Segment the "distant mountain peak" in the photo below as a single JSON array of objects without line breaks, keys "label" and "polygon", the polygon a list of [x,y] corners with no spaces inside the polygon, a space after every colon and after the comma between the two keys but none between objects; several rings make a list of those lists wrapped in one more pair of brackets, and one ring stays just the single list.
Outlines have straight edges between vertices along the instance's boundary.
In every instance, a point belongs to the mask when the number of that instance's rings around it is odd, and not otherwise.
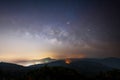
[{"label": "distant mountain peak", "polygon": [[51,57],[48,57],[44,58],[40,59],[40,60],[45,59],[51,60],[52,58]]}]

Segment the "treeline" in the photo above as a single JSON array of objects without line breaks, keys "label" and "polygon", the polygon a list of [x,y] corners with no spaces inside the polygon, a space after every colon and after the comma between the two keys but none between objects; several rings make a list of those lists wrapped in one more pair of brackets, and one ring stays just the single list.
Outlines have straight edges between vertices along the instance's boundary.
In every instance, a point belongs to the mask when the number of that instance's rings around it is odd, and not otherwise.
[{"label": "treeline", "polygon": [[43,67],[38,69],[32,70],[30,70],[26,71],[28,70],[15,71],[11,72],[6,70],[2,70],[1,68],[0,73],[0,80],[120,80],[120,70],[114,70],[105,72],[101,72],[97,74],[93,75],[90,74],[90,77],[89,75],[85,75],[84,73],[84,75],[77,71],[69,68],[61,67],[57,66],[59,67],[51,67],[45,66]]}]

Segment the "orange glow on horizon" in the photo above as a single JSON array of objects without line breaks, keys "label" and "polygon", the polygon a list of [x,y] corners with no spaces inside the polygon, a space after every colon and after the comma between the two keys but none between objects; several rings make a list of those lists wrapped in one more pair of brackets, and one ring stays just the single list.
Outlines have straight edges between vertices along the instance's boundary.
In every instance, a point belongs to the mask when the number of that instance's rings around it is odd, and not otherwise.
[{"label": "orange glow on horizon", "polygon": [[[23,55],[23,53],[13,54],[4,54],[0,56],[0,61],[7,62],[12,62],[20,61],[24,60],[22,61],[26,60],[24,61],[31,60],[35,60],[45,58],[47,57],[54,58],[54,55],[56,54],[49,52],[43,52],[38,54],[32,53],[30,53],[30,55],[24,53]],[[22,54],[22,55],[21,56],[21,54]]]},{"label": "orange glow on horizon", "polygon": [[72,63],[71,62],[70,58],[85,58],[85,55],[81,54],[63,54],[50,52],[45,51],[47,52],[37,52],[25,53],[27,54],[23,53],[19,53],[7,54],[2,54],[0,57],[0,61],[6,62],[10,62],[15,63],[22,61],[37,60],[48,57],[55,59],[65,59],[65,63],[68,64]]}]

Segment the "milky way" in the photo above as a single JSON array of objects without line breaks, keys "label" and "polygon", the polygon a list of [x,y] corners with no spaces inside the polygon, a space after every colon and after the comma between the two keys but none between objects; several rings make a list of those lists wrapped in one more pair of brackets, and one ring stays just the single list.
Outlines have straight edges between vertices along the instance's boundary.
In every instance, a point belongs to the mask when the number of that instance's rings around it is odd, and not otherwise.
[{"label": "milky way", "polygon": [[45,57],[61,58],[72,57],[113,57],[117,56],[118,57],[120,56],[119,52],[120,52],[119,48],[120,46],[120,27],[119,29],[120,24],[119,22],[120,18],[119,14],[120,12],[119,7],[119,3],[114,1],[110,1],[102,0],[104,1],[84,0],[50,0],[29,0],[22,0],[18,1],[14,0],[10,1],[8,0],[4,0],[6,1],[0,1],[0,53],[0,57],[2,61],[10,60],[39,59]]}]

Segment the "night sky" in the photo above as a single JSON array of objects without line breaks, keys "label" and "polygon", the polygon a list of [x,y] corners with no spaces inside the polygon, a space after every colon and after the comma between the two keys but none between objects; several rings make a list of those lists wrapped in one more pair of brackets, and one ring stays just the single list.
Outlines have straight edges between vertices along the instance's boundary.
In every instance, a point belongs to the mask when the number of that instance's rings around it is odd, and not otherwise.
[{"label": "night sky", "polygon": [[85,57],[92,58],[114,57],[120,57],[120,5],[119,0],[0,0],[0,61],[5,61],[26,60],[39,59],[47,57],[56,58],[58,59],[70,57],[68,58],[87,58]]}]

